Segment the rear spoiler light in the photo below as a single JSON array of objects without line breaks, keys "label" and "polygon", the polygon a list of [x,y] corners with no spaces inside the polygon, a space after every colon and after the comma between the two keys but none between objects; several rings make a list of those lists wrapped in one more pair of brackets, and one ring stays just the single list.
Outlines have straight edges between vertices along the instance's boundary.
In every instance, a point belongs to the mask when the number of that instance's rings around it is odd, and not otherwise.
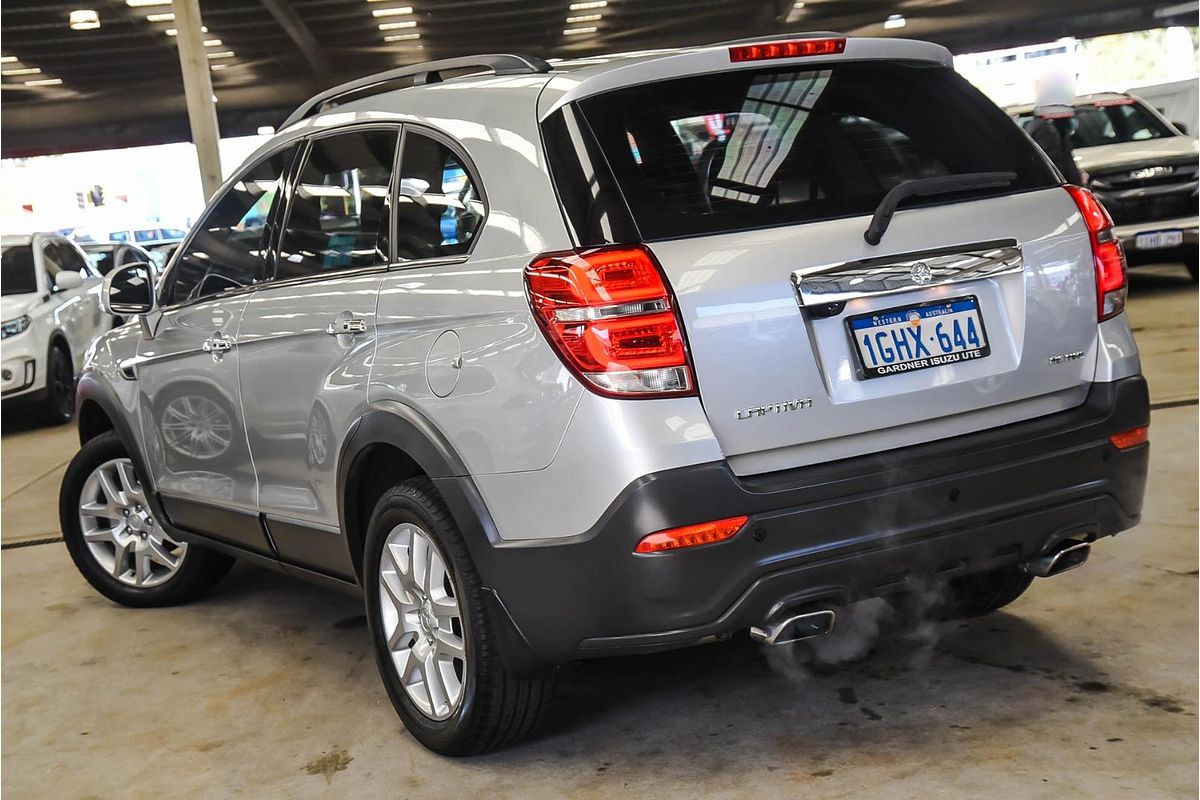
[{"label": "rear spoiler light", "polygon": [[1097,290],[1098,320],[1103,321],[1116,316],[1125,309],[1128,289],[1126,258],[1121,244],[1115,233],[1113,220],[1101,203],[1089,190],[1073,185],[1066,185],[1066,190],[1073,198],[1088,229],[1094,264]]},{"label": "rear spoiler light", "polygon": [[844,36],[834,38],[805,39],[733,46],[729,48],[730,61],[734,63],[811,56],[836,55],[845,52],[847,40]]}]

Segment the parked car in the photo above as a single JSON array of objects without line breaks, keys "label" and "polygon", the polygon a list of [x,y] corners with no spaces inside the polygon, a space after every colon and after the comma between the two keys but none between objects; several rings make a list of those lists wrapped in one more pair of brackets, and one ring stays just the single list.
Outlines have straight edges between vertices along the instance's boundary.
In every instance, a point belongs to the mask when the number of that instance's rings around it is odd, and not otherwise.
[{"label": "parked car", "polygon": [[178,241],[184,238],[187,232],[184,228],[165,226],[160,223],[144,223],[146,224],[129,228],[106,231],[106,239],[111,242],[145,244],[153,242],[159,242]]},{"label": "parked car", "polygon": [[147,250],[137,245],[109,242],[105,243],[86,243],[81,246],[94,270],[101,276],[106,276],[114,267],[135,263],[156,263],[154,256]]},{"label": "parked car", "polygon": [[844,604],[873,597],[939,596],[931,611],[943,619],[987,613],[1014,601],[1034,580],[1083,564],[1094,542],[1138,523],[1148,462],[1148,394],[1126,315],[1126,266],[1108,214],[1088,190],[1066,185],[1024,134],[953,70],[950,53],[932,43],[819,35],[558,62],[517,55],[478,56],[401,68],[328,90],[305,103],[214,197],[155,291],[148,267],[118,268],[105,279],[109,309],[143,319],[104,336],[92,350],[78,392],[81,445],[62,482],[61,523],[72,559],[98,592],[126,606],[180,604],[211,589],[236,557],[362,594],[382,683],[409,732],[435,752],[461,755],[505,746],[529,732],[551,700],[555,666],[575,659],[659,651],[747,633],[769,647],[828,632]]},{"label": "parked car", "polygon": [[95,336],[111,327],[111,320],[100,308],[101,275],[92,269],[78,245],[61,235],[35,234],[31,236],[4,236],[0,241],[0,317],[2,398],[6,408],[17,402],[35,407],[44,419],[58,425],[71,419],[75,411],[74,392],[76,375],[82,366],[86,349]]},{"label": "parked car", "polygon": [[[1199,276],[1200,218],[1198,140],[1136,96],[1119,93],[1100,93],[1078,97],[1075,104],[1077,125],[1072,137],[1076,163],[1088,176],[1088,186],[1102,202],[1117,224],[1114,233],[1124,248],[1130,266],[1168,262],[1184,262],[1194,280]],[[1010,108],[1010,112],[1024,127],[1032,118],[1032,106]]]},{"label": "parked car", "polygon": [[149,255],[152,263],[160,272],[165,269],[171,258],[181,243],[183,239],[177,240],[167,240],[151,242],[146,243],[145,248]]}]

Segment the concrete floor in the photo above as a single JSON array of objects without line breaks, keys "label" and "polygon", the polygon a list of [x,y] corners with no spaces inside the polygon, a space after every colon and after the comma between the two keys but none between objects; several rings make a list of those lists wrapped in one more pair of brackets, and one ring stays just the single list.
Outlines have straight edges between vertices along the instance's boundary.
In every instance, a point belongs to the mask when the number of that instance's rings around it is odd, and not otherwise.
[{"label": "concrete floor", "polygon": [[826,647],[870,651],[860,658],[807,671],[782,654],[768,659],[750,643],[718,645],[656,656],[577,664],[563,671],[552,722],[539,738],[512,751],[454,762],[430,755],[405,734],[384,695],[369,653],[361,607],[351,599],[240,565],[209,599],[186,608],[140,611],[115,607],[87,588],[59,543],[11,547],[58,534],[55,507],[62,467],[76,448],[73,429],[25,430],[21,420],[5,418],[2,485],[2,775],[5,798],[214,798],[237,797],[557,798],[970,797],[1196,797],[1197,788],[1197,292],[1178,267],[1135,273],[1130,309],[1156,404],[1150,493],[1141,527],[1098,546],[1088,567],[1039,584],[1006,612],[905,638],[868,636],[860,649],[853,634],[872,633],[877,623],[867,603]]}]

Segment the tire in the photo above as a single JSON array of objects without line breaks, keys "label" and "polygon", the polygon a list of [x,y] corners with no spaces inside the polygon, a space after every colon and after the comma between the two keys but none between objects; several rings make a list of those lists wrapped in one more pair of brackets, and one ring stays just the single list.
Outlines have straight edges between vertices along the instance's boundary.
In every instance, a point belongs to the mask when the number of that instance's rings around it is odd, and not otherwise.
[{"label": "tire", "polygon": [[[392,704],[411,735],[430,750],[448,756],[473,755],[505,747],[529,735],[543,718],[553,696],[553,674],[517,679],[506,670],[497,651],[495,624],[486,610],[481,580],[462,537],[444,502],[427,478],[406,481],[385,493],[376,506],[368,527],[365,548],[364,580],[368,625],[379,671]],[[418,572],[439,576],[443,574],[436,566],[414,568],[414,563],[436,564],[435,557],[444,565],[444,579],[419,580]],[[430,664],[444,676],[426,684]],[[443,639],[460,642],[449,651],[463,656],[447,655]],[[384,564],[384,550],[390,539],[388,561]],[[452,605],[457,608],[458,617],[445,610]],[[432,662],[420,659],[421,652],[429,653]]]},{"label": "tire", "polygon": [[932,618],[942,620],[964,619],[986,615],[1006,606],[1018,599],[1031,585],[1034,576],[1024,573],[1018,566],[1014,565],[952,579],[941,586],[932,596],[901,595],[888,599],[903,616],[912,620],[918,618]]},{"label": "tire", "polygon": [[[88,441],[70,462],[61,485],[59,505],[60,523],[68,552],[82,576],[101,594],[119,604],[131,607],[159,607],[187,603],[204,595],[227,574],[235,559],[192,544],[184,545],[172,539],[153,516],[126,449],[114,430]],[[110,487],[116,490],[119,499],[109,498]],[[87,504],[94,513],[86,514],[80,510]]]},{"label": "tire", "polygon": [[1194,282],[1200,280],[1200,260],[1193,256],[1186,261],[1186,267],[1191,278]]},{"label": "tire", "polygon": [[75,381],[74,368],[71,357],[65,346],[61,344],[53,344],[49,351],[46,364],[46,386],[41,414],[46,423],[50,425],[62,425],[73,419],[75,408]]}]

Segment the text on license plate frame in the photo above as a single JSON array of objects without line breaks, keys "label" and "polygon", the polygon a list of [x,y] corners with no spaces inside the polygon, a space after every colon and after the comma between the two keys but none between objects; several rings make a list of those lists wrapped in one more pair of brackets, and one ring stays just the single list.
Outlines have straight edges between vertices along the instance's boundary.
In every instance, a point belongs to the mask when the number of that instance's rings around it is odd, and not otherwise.
[{"label": "text on license plate frame", "polygon": [[1168,229],[1168,230],[1140,233],[1135,236],[1135,249],[1140,250],[1162,249],[1182,245],[1183,241],[1183,230],[1178,230]]},{"label": "text on license plate frame", "polygon": [[[901,374],[983,358],[990,356],[990,341],[977,295],[964,295],[951,298],[895,307],[853,316],[846,319],[845,323],[855,357],[857,371],[859,379],[869,379]],[[930,351],[931,355],[927,357],[917,355],[913,358],[879,366],[870,366],[864,354],[857,334],[859,330],[892,328],[896,323],[890,323],[885,326],[867,325],[856,329],[855,322],[895,314],[917,312],[923,322],[937,317],[923,315],[922,310],[940,307],[952,309],[946,313],[961,313],[973,311],[982,342],[981,346],[944,353]],[[957,311],[952,310],[956,303],[969,303],[971,307]]]}]

